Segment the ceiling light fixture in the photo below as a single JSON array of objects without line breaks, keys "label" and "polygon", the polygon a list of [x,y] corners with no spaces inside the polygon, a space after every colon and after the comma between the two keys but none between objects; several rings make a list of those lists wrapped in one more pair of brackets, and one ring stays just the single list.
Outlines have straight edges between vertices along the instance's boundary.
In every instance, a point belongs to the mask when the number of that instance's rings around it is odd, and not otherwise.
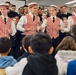
[{"label": "ceiling light fixture", "polygon": [[64,4],[68,5],[76,2],[76,0],[71,1]]}]

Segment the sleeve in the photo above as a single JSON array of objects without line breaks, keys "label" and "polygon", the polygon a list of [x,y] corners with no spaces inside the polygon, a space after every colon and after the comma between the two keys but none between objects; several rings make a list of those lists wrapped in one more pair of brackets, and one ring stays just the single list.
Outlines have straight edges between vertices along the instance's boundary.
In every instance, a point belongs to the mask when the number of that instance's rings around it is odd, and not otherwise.
[{"label": "sleeve", "polygon": [[58,75],[65,75],[64,67],[63,67],[62,63],[58,60],[57,61],[58,72]]},{"label": "sleeve", "polygon": [[16,30],[15,24],[12,20],[12,22],[11,26],[12,32],[11,36],[14,36],[15,35],[17,31]]},{"label": "sleeve", "polygon": [[69,32],[70,30],[70,24],[67,19],[68,24],[66,28],[64,28],[64,25],[62,20],[60,20],[60,27],[64,29],[60,31],[63,33],[64,32]]},{"label": "sleeve", "polygon": [[66,64],[64,67],[64,62],[62,58],[61,58],[59,54],[61,52],[57,51],[59,52],[55,55],[56,62],[57,60],[58,72],[59,74],[57,75],[65,75],[66,73]]},{"label": "sleeve", "polygon": [[37,30],[39,33],[39,26],[41,25],[40,22],[40,18],[38,16],[38,19]]},{"label": "sleeve", "polygon": [[43,30],[41,31],[44,32],[45,30],[47,25],[47,21],[48,20],[44,19],[42,25]]},{"label": "sleeve", "polygon": [[44,29],[47,25],[47,20],[45,19],[42,24],[42,26]]},{"label": "sleeve", "polygon": [[27,63],[27,59],[25,58],[23,58],[20,62],[16,63],[13,67],[9,67],[5,68],[5,71],[6,75],[22,75],[23,70],[25,66]]},{"label": "sleeve", "polygon": [[26,16],[22,16],[19,21],[17,25],[17,30],[18,30],[22,32],[26,31],[25,30],[25,28],[23,28],[23,25],[27,23],[27,19]]},{"label": "sleeve", "polygon": [[68,21],[71,27],[74,23],[74,22],[71,16],[69,16],[68,19]]}]

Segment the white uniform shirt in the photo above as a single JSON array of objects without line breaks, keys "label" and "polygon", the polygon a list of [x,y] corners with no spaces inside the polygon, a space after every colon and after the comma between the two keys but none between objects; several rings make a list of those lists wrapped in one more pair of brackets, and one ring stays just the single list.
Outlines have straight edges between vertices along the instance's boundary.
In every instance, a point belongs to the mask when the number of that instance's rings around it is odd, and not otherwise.
[{"label": "white uniform shirt", "polygon": [[[60,27],[65,29],[62,31],[61,30],[62,33],[67,32],[69,32],[70,28],[70,26],[69,22],[67,28],[64,28],[64,25],[62,20],[60,20]],[[42,24],[42,28],[44,28],[42,31],[43,32],[44,32],[46,25],[47,27],[47,20],[45,19]],[[52,19],[52,15],[50,18]],[[56,15],[55,18],[56,20]]]},{"label": "white uniform shirt", "polygon": [[[25,24],[27,24],[27,17],[26,16],[22,16],[19,21],[17,25],[17,30],[22,31],[20,32],[25,32],[25,28],[22,26]],[[33,14],[31,13],[29,13],[32,18],[33,20]],[[40,20],[39,21],[40,23]]]},{"label": "white uniform shirt", "polygon": [[[69,15],[68,20],[70,24],[71,27],[74,23],[72,16],[70,16]],[[76,13],[73,13],[74,16],[76,16]]]}]

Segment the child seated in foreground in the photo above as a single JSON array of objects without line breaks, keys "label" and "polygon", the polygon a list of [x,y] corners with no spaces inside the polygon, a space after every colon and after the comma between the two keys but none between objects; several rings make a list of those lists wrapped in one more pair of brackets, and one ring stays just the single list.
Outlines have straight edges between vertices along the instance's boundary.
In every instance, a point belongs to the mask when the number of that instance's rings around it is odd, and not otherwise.
[{"label": "child seated in foreground", "polygon": [[17,62],[12,56],[8,56],[9,51],[10,52],[12,44],[11,46],[11,42],[10,39],[6,38],[8,37],[3,37],[1,38],[0,39],[0,68],[3,68],[1,69],[8,67],[8,66],[12,66]]},{"label": "child seated in foreground", "polygon": [[19,62],[22,58],[27,57],[32,54],[28,52],[30,51],[28,49],[30,45],[30,40],[32,36],[33,35],[29,35],[25,36],[22,40],[22,46],[25,52],[24,53],[24,54],[17,59],[17,62]]}]

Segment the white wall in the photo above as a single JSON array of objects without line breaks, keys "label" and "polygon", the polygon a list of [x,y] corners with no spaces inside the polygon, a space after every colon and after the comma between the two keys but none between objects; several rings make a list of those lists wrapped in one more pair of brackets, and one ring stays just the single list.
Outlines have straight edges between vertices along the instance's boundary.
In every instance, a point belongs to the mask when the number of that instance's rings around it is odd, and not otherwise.
[{"label": "white wall", "polygon": [[16,10],[17,12],[18,8],[26,4],[24,3],[26,2],[22,1],[12,0],[0,0],[0,3],[4,3],[4,2],[8,1],[13,4],[16,5]]}]

